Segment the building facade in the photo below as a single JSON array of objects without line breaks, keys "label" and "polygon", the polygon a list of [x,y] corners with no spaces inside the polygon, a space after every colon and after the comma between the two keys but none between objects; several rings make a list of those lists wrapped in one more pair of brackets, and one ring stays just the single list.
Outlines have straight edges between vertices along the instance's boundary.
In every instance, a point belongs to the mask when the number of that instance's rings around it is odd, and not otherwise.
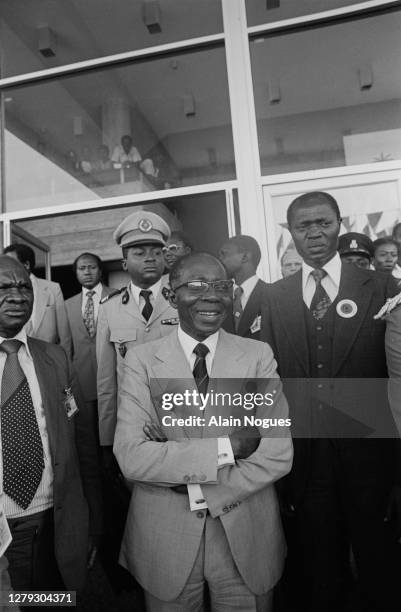
[{"label": "building facade", "polygon": [[197,248],[215,251],[226,238],[240,232],[253,235],[262,247],[261,275],[268,280],[279,278],[279,260],[291,243],[284,216],[291,200],[304,191],[327,190],[337,199],[343,218],[343,231],[364,231],[374,238],[388,234],[401,215],[401,1],[373,0],[358,2],[342,0],[121,0],[40,0],[4,0],[0,3],[1,179],[1,216],[3,245],[22,240],[34,246],[40,264],[68,290],[69,277],[60,273],[81,251],[94,251],[107,261],[113,284],[119,284],[117,260],[121,257],[112,240],[112,228],[136,206],[148,207],[163,214],[173,227],[184,228]]}]

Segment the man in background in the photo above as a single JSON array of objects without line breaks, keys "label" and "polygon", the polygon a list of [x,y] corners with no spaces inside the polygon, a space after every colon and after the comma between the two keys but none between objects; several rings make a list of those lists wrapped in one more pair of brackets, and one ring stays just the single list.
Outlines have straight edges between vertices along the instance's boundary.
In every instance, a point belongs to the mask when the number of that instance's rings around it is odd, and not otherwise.
[{"label": "man in background", "polygon": [[338,250],[342,262],[353,264],[360,268],[366,269],[370,269],[373,256],[374,249],[372,240],[366,235],[356,232],[350,232],[340,235],[338,243]]},{"label": "man in background", "polygon": [[4,250],[4,254],[17,260],[25,267],[29,274],[33,289],[34,302],[32,314],[26,326],[26,332],[29,336],[60,345],[64,348],[68,356],[71,357],[71,334],[67,317],[63,295],[59,284],[45,279],[40,278],[34,275],[35,265],[35,254],[32,248],[27,245],[18,243],[7,246]]},{"label": "man in background", "polygon": [[282,277],[285,278],[294,274],[302,267],[302,259],[295,249],[296,248],[288,248],[282,256],[281,259],[281,269]]},{"label": "man in background", "polygon": [[243,337],[259,340],[262,323],[262,307],[265,303],[269,289],[267,284],[259,278],[256,273],[261,257],[259,245],[252,236],[240,235],[230,239],[220,248],[219,257],[227,270],[229,277],[234,279],[235,284],[233,298],[233,310],[232,317],[228,316],[224,326],[225,330]]}]

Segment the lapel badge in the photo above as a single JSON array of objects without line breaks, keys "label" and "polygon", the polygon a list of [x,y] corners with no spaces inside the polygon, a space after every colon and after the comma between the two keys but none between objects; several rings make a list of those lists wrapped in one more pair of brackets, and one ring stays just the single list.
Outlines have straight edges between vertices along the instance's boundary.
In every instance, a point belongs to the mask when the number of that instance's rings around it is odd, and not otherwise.
[{"label": "lapel badge", "polygon": [[126,288],[122,296],[122,304],[126,305],[129,301],[129,292],[127,288]]},{"label": "lapel badge", "polygon": [[253,333],[253,334],[261,330],[261,315],[258,315],[254,320],[250,328],[251,333]]},{"label": "lapel badge", "polygon": [[127,347],[125,343],[124,342],[120,342],[118,348],[118,350],[122,358],[124,359],[127,351]]},{"label": "lapel badge", "polygon": [[343,299],[338,302],[336,308],[337,314],[343,318],[351,318],[355,316],[358,310],[357,305],[353,300],[349,299]]}]

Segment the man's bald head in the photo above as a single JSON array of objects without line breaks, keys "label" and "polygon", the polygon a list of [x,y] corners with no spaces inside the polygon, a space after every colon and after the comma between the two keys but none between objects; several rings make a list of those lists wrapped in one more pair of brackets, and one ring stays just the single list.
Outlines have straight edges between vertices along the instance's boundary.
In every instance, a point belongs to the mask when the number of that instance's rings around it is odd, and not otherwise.
[{"label": "man's bald head", "polygon": [[227,272],[224,266],[220,260],[212,254],[204,252],[199,252],[197,253],[192,253],[185,256],[176,261],[172,267],[169,274],[169,281],[172,288],[179,283],[179,279],[181,276],[183,271],[194,264],[200,263],[207,267],[210,266],[217,266],[221,271],[222,277],[221,275],[222,280],[227,278]]}]

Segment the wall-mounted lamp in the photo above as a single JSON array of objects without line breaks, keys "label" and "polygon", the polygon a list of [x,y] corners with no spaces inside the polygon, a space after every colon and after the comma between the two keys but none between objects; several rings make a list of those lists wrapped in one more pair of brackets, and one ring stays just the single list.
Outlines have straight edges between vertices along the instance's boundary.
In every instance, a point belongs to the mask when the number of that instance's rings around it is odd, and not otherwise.
[{"label": "wall-mounted lamp", "polygon": [[195,116],[196,112],[196,106],[194,97],[190,94],[186,94],[188,95],[184,95],[183,100],[184,109],[184,113],[187,117],[194,116]]},{"label": "wall-mounted lamp", "polygon": [[37,27],[38,47],[40,53],[47,58],[56,56],[56,36],[53,30],[49,26],[45,25]]},{"label": "wall-mounted lamp", "polygon": [[372,69],[370,65],[365,65],[360,67],[358,71],[360,88],[361,91],[369,90],[373,84],[373,74]]},{"label": "wall-mounted lamp", "polygon": [[276,104],[280,103],[281,99],[281,95],[280,84],[279,79],[275,77],[271,77],[268,82],[268,95],[269,103],[272,104]]},{"label": "wall-mounted lamp", "polygon": [[161,24],[161,13],[159,3],[157,0],[145,0],[142,5],[142,15],[143,21],[147,28],[150,34],[160,33],[162,31]]},{"label": "wall-mounted lamp", "polygon": [[275,9],[280,7],[280,0],[266,0],[266,9],[268,10]]}]

